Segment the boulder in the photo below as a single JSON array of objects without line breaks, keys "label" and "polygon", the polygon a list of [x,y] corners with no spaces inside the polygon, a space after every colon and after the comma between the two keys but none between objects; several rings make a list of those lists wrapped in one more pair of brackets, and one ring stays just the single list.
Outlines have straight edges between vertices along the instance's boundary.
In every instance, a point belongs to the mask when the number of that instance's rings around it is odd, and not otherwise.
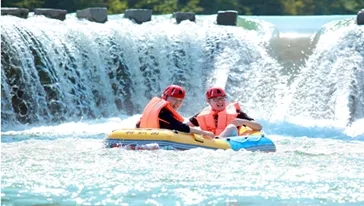
[{"label": "boulder", "polygon": [[196,18],[195,17],[195,13],[191,12],[176,12],[175,14],[176,22],[179,23],[185,20],[189,20],[195,22]]},{"label": "boulder", "polygon": [[77,18],[84,18],[89,20],[90,21],[100,23],[105,23],[108,19],[107,12],[107,8],[103,7],[95,7],[93,8],[89,8],[81,10],[77,10],[76,14]]},{"label": "boulder", "polygon": [[238,12],[233,10],[229,10],[227,11],[219,11],[217,17],[217,24],[220,25],[231,25],[236,26],[237,24],[237,20]]},{"label": "boulder", "polygon": [[43,8],[37,8],[35,9],[34,10],[34,15],[42,15],[49,18],[61,20],[65,20],[67,12],[66,10],[57,9]]},{"label": "boulder", "polygon": [[359,11],[357,15],[357,24],[360,25],[364,25],[364,9],[363,9]]},{"label": "boulder", "polygon": [[148,21],[151,21],[152,11],[153,10],[147,9],[127,9],[124,14],[124,18],[127,18],[135,21],[135,23],[141,24]]},{"label": "boulder", "polygon": [[3,7],[5,8],[1,8],[1,15],[9,15],[16,16],[22,18],[27,18],[28,16],[29,10],[24,8],[15,8]]}]

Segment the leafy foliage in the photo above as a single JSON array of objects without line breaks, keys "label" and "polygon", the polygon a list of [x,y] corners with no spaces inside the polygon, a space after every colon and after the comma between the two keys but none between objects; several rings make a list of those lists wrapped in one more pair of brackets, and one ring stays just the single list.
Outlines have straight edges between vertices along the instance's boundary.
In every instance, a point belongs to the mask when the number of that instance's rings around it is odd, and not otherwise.
[{"label": "leafy foliage", "polygon": [[152,9],[154,14],[170,14],[177,11],[188,12],[193,12],[197,14],[215,14],[221,10],[236,10],[241,15],[320,15],[343,14],[356,14],[363,6],[363,0],[276,0],[61,0],[2,0],[2,7],[18,7],[27,8],[31,10],[35,8],[48,8],[65,9],[70,13],[80,9],[83,9],[91,7],[107,7],[110,14],[123,13],[126,9],[135,8]]}]

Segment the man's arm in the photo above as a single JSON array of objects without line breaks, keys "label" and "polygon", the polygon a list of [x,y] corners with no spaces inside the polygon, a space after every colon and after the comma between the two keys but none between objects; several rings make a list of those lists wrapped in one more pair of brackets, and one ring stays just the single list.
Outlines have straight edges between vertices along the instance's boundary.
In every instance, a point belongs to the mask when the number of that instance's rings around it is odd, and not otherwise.
[{"label": "man's arm", "polygon": [[166,125],[168,130],[169,129],[170,129],[179,131],[187,133],[201,134],[202,135],[207,136],[211,138],[214,138],[215,136],[212,132],[206,131],[201,130],[196,128],[191,127],[187,124],[180,122],[173,117],[172,113],[171,113],[167,111],[160,112],[159,118],[160,118],[169,122],[168,126]]},{"label": "man's arm", "polygon": [[233,124],[238,127],[239,126],[247,126],[254,130],[258,131],[262,130],[262,126],[259,123],[252,120],[248,120],[237,118],[233,120],[229,123],[232,124]]},{"label": "man's arm", "polygon": [[254,120],[254,119],[250,117],[245,113],[239,110],[237,118],[230,122],[230,123],[235,125],[236,126],[247,126],[254,130],[258,131],[262,130],[262,128],[261,124],[255,121]]},{"label": "man's arm", "polygon": [[186,124],[190,126],[191,127],[198,127],[199,126],[198,122],[196,118],[197,117],[199,113],[190,118],[188,122]]}]

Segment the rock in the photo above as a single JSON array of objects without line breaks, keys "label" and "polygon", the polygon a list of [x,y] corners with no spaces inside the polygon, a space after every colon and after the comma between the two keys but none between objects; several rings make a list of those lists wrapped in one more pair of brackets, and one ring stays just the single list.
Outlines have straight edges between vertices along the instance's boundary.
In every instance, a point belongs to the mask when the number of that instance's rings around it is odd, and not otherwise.
[{"label": "rock", "polygon": [[34,14],[37,15],[43,15],[49,18],[61,20],[65,20],[67,12],[66,10],[57,9],[43,8],[38,8],[34,9]]},{"label": "rock", "polygon": [[233,10],[229,10],[227,11],[219,11],[217,17],[217,24],[220,25],[231,25],[236,26],[237,24],[237,20],[238,12]]},{"label": "rock", "polygon": [[147,9],[127,9],[124,14],[124,18],[127,18],[133,20],[137,23],[140,24],[149,21],[151,21],[152,11],[153,10]]},{"label": "rock", "polygon": [[89,20],[90,21],[100,23],[105,23],[108,19],[107,12],[107,8],[103,7],[95,7],[93,8],[89,8],[81,10],[77,10],[76,14],[77,18],[84,18]]},{"label": "rock", "polygon": [[196,18],[195,17],[195,13],[191,12],[176,12],[175,14],[176,22],[179,23],[182,21],[187,20],[189,20],[195,22]]},{"label": "rock", "polygon": [[26,18],[28,17],[29,9],[21,8],[17,8],[3,7],[5,8],[1,8],[1,15],[9,15],[16,16],[22,18]]},{"label": "rock", "polygon": [[357,15],[357,24],[360,25],[364,25],[364,9],[363,9],[359,11]]}]

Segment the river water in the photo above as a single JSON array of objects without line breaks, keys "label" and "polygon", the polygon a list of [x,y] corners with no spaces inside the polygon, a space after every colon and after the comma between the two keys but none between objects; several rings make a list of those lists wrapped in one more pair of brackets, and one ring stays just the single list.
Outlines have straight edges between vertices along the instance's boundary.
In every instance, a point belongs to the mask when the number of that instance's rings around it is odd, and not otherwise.
[{"label": "river water", "polygon": [[[197,23],[185,22],[178,25],[168,16],[155,16],[153,22],[137,25],[114,14],[105,25],[77,20],[70,15],[64,22],[40,17],[31,17],[25,20],[2,15],[1,108],[1,205],[360,205],[364,204],[364,94],[364,27],[355,25],[353,16],[268,17],[241,17],[239,27],[218,26],[213,23],[216,16],[197,16]],[[225,87],[230,101],[239,101],[244,111],[261,123],[266,134],[277,145],[277,153],[194,149],[187,151],[158,150],[154,151],[132,151],[118,148],[106,149],[102,140],[114,129],[134,127],[149,99],[160,94],[164,87],[172,83],[184,86],[188,92],[180,112],[186,119],[204,107],[204,92],[210,86],[215,85]]]}]

